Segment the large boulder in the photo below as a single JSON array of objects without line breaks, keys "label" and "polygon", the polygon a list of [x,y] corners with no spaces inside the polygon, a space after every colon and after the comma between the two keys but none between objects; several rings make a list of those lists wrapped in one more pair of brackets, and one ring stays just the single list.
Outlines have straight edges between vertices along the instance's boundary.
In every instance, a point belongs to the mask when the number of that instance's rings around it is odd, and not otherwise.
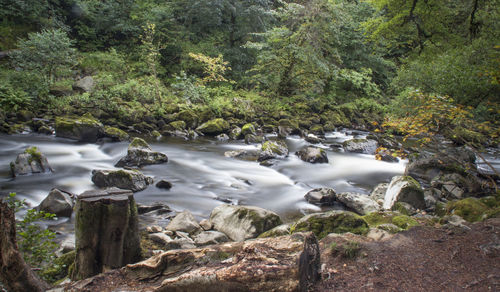
[{"label": "large boulder", "polygon": [[189,211],[185,210],[174,217],[165,229],[170,231],[179,232],[177,231],[185,232],[189,234],[196,234],[202,232],[203,230],[194,217]]},{"label": "large boulder", "polygon": [[153,182],[152,178],[144,176],[142,173],[136,170],[92,170],[92,182],[97,186],[101,188],[114,187],[127,190],[131,190],[134,192],[140,191],[146,189],[148,185],[152,184]]},{"label": "large boulder", "polygon": [[183,250],[170,250],[154,256],[144,261],[98,275],[92,278],[73,283],[69,283],[64,287],[65,291],[203,291],[211,292],[228,291],[312,291],[316,282],[320,280],[320,251],[318,242],[312,233],[297,233],[292,235],[277,237],[256,239],[243,242],[232,242],[195,249]]},{"label": "large boulder", "polygon": [[59,217],[70,217],[73,211],[74,203],[74,195],[68,192],[64,191],[54,188],[50,192],[46,198],[42,201],[38,207],[38,210],[46,212],[55,214]]},{"label": "large boulder", "polygon": [[227,242],[229,241],[229,239],[224,233],[217,231],[209,230],[211,231],[204,231],[198,234],[193,238],[196,245],[199,246],[203,246],[217,244]]},{"label": "large boulder", "polygon": [[295,153],[301,160],[302,160],[306,162],[313,163],[328,163],[328,159],[326,151],[320,148],[312,147],[307,147]]},{"label": "large boulder", "polygon": [[210,215],[210,220],[213,225],[213,228],[224,233],[231,239],[235,241],[242,241],[248,239],[257,237],[258,235],[281,224],[281,219],[276,213],[262,208],[251,206],[220,205],[213,210]]},{"label": "large boulder", "polygon": [[378,203],[380,204],[378,205],[382,205],[385,198],[385,196],[387,189],[389,185],[388,183],[380,183],[373,189],[370,195],[370,198]]},{"label": "large boulder", "polygon": [[95,85],[94,83],[94,79],[90,76],[86,76],[76,81],[72,86],[73,90],[83,93],[84,92],[88,92],[92,91]]},{"label": "large boulder", "polygon": [[260,152],[255,150],[246,150],[240,149],[242,150],[234,150],[226,151],[224,154],[225,157],[233,158],[250,161],[255,161],[258,159],[259,155]]},{"label": "large boulder", "polygon": [[350,209],[359,214],[364,215],[373,212],[378,211],[380,208],[379,204],[368,196],[360,193],[345,192],[344,193],[336,194],[335,200],[341,203]]},{"label": "large boulder", "polygon": [[336,199],[336,193],[334,189],[328,188],[318,188],[310,191],[304,196],[306,200],[310,203],[315,205],[324,206],[333,205]]},{"label": "large boulder", "polygon": [[217,118],[206,122],[199,126],[196,130],[201,133],[208,135],[215,136],[220,134],[225,133],[228,131],[230,126],[228,122],[221,118]]},{"label": "large boulder", "polygon": [[244,136],[251,134],[256,135],[256,131],[255,126],[251,123],[246,123],[241,129],[241,134]]},{"label": "large boulder", "polygon": [[378,145],[377,141],[368,139],[353,139],[343,142],[343,144],[344,150],[348,152],[360,153],[369,154],[375,154]]},{"label": "large boulder", "polygon": [[281,158],[288,156],[289,151],[287,145],[282,141],[267,141],[262,144],[262,145],[258,160],[262,161],[270,159]]},{"label": "large boulder", "polygon": [[477,193],[481,191],[481,185],[477,178],[473,176],[469,175],[465,177],[457,173],[446,173],[433,178],[431,182],[432,187],[441,191],[441,196],[447,199],[461,199],[467,196]]},{"label": "large boulder", "polygon": [[129,135],[124,131],[115,127],[105,126],[104,129],[104,136],[105,136],[112,139],[114,141],[125,141],[129,139]]},{"label": "large boulder", "polygon": [[74,139],[83,142],[95,142],[104,135],[104,129],[102,123],[95,119],[92,115],[87,113],[81,117],[57,117],[55,122],[55,126],[56,136],[66,138]]},{"label": "large boulder", "polygon": [[134,138],[129,145],[126,156],[122,158],[117,162],[115,166],[120,167],[128,166],[129,167],[140,167],[145,165],[158,164],[164,163],[168,162],[168,158],[166,154],[159,152],[154,152],[147,142],[140,138]]},{"label": "large boulder", "polygon": [[350,232],[356,234],[361,234],[363,235],[367,233],[369,229],[367,222],[361,217],[353,212],[336,210],[327,212],[310,214],[303,217],[291,228],[291,233],[311,231],[320,239],[321,239],[330,233],[343,233]]},{"label": "large boulder", "polygon": [[396,202],[405,202],[409,204],[414,208],[423,210],[426,206],[424,197],[424,193],[419,183],[414,179],[410,176],[395,176],[391,181],[386,192],[384,199],[383,208],[389,210],[393,207]]},{"label": "large boulder", "polygon": [[36,147],[29,147],[22,153],[17,156],[15,161],[10,163],[10,168],[12,176],[15,177],[19,175],[35,174],[38,173],[52,172],[53,170],[49,164],[46,156],[41,153]]}]

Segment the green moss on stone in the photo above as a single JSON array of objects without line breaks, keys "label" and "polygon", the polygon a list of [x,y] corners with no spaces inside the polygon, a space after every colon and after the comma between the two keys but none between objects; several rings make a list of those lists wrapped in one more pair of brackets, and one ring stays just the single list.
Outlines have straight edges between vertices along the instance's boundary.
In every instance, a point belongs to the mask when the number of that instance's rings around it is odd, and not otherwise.
[{"label": "green moss on stone", "polygon": [[457,215],[469,222],[473,222],[480,221],[487,217],[488,206],[481,202],[479,199],[470,197],[465,199],[456,201],[448,202],[446,207],[448,215],[449,214]]},{"label": "green moss on stone", "polygon": [[363,216],[362,217],[369,225],[371,227],[375,227],[379,225],[384,224],[392,223],[392,218],[397,215],[396,214],[392,212],[386,212],[381,211],[377,212],[373,212]]},{"label": "green moss on stone", "polygon": [[245,136],[248,134],[256,134],[256,130],[254,125],[252,123],[248,123],[244,125],[241,130],[242,135]]},{"label": "green moss on stone", "polygon": [[119,141],[125,141],[129,139],[129,135],[124,131],[115,127],[105,126],[104,129],[105,135],[111,138],[115,139]]},{"label": "green moss on stone", "polygon": [[367,222],[360,216],[354,213],[346,211],[330,211],[332,212],[314,214],[308,215],[297,222],[297,224],[293,226],[292,232],[303,232],[312,231],[320,240],[330,233],[344,233],[349,232],[363,235],[367,233],[369,229]]},{"label": "green moss on stone", "polygon": [[150,147],[148,143],[143,139],[141,138],[135,137],[130,144],[128,148],[128,149],[137,148],[143,148],[150,149]]},{"label": "green moss on stone", "polygon": [[282,150],[287,149],[285,144],[281,141],[267,141],[265,142],[264,142],[261,149],[263,150],[261,151],[269,151],[278,155],[285,155],[288,154],[284,151]]},{"label": "green moss on stone", "polygon": [[38,149],[38,148],[34,146],[28,148],[24,151],[25,153],[30,155],[29,159],[28,157],[28,162],[31,163],[34,161],[40,163],[41,163],[42,154],[41,153]]},{"label": "green moss on stone", "polygon": [[399,215],[392,218],[392,224],[393,224],[405,230],[413,226],[417,226],[418,224],[418,222],[414,219],[409,216],[403,215]]},{"label": "green moss on stone", "polygon": [[393,211],[397,211],[404,215],[405,215],[409,216],[410,214],[409,212],[404,205],[400,202],[395,202],[392,208],[390,209]]},{"label": "green moss on stone", "polygon": [[75,261],[76,251],[71,251],[56,258],[51,266],[47,269],[43,269],[40,273],[41,277],[45,279],[51,283],[54,283],[68,276],[70,267]]},{"label": "green moss on stone", "polygon": [[182,131],[186,129],[186,122],[181,120],[177,120],[179,121],[174,121],[168,124],[174,130]]},{"label": "green moss on stone", "polygon": [[228,131],[230,126],[228,122],[225,120],[221,118],[217,118],[206,122],[196,129],[199,131],[204,134],[211,135],[216,135],[227,132]]}]

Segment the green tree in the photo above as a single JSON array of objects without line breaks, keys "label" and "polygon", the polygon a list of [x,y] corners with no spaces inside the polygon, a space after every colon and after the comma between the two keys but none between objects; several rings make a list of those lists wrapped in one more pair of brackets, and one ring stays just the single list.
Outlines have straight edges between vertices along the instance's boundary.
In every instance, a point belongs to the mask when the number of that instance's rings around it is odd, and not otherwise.
[{"label": "green tree", "polygon": [[46,84],[51,85],[55,80],[55,78],[62,74],[64,70],[68,71],[72,66],[76,64],[76,51],[71,47],[72,43],[65,32],[59,29],[54,30],[44,30],[39,33],[30,33],[27,39],[21,39],[18,43],[18,49],[12,54],[12,58],[14,66],[23,70],[42,75]]}]

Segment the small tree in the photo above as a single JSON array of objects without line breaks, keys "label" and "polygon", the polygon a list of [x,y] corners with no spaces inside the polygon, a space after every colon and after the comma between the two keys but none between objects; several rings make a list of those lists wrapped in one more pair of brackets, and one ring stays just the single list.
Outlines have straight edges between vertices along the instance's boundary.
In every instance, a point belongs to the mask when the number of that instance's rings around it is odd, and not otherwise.
[{"label": "small tree", "polygon": [[38,33],[30,33],[27,39],[20,39],[18,42],[18,49],[13,53],[12,57],[14,64],[17,68],[35,73],[41,73],[47,85],[51,85],[62,69],[67,69],[76,64],[75,49],[71,47],[72,43],[65,32],[59,29],[53,30],[44,30]]}]

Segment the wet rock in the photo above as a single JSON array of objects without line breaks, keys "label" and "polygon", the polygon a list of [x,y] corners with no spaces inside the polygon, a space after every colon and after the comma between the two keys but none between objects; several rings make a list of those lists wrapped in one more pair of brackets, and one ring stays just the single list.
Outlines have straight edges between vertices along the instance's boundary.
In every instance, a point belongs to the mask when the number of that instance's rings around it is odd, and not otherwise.
[{"label": "wet rock", "polygon": [[168,245],[173,239],[169,236],[162,232],[157,232],[148,235],[149,239],[152,240],[152,241],[164,246]]},{"label": "wet rock", "polygon": [[207,231],[212,229],[213,227],[212,223],[208,219],[204,219],[200,221],[199,224],[202,228],[203,230]]},{"label": "wet rock", "polygon": [[259,155],[259,151],[255,150],[233,150],[229,151],[226,151],[224,154],[225,157],[235,158],[238,159],[250,161],[255,161],[258,159]]},{"label": "wet rock", "polygon": [[285,143],[281,141],[267,141],[263,143],[259,156],[258,161],[262,161],[266,160],[279,158],[283,158],[287,156],[289,152],[286,143]]},{"label": "wet rock", "polygon": [[350,152],[358,153],[371,154],[375,154],[376,149],[378,144],[377,141],[368,139],[352,139],[344,142],[343,141],[343,146],[345,150],[345,151]]},{"label": "wet rock", "polygon": [[206,135],[208,135],[215,136],[219,134],[226,133],[229,129],[230,126],[228,122],[221,118],[217,118],[206,122],[199,126],[196,130],[197,131]]},{"label": "wet rock", "polygon": [[140,138],[134,138],[129,145],[126,156],[122,158],[117,162],[115,166],[120,167],[128,166],[129,167],[140,167],[145,165],[160,164],[168,162],[168,156],[160,152],[153,151],[147,142]]},{"label": "wet rock", "polygon": [[210,220],[213,225],[213,228],[226,234],[231,240],[240,241],[256,237],[262,233],[281,224],[281,219],[276,213],[262,208],[250,206],[221,205],[215,208],[210,215]]},{"label": "wet rock", "polygon": [[327,212],[310,214],[305,216],[298,220],[294,227],[292,227],[291,233],[311,231],[320,239],[321,239],[330,233],[341,233],[352,232],[350,233],[365,235],[368,231],[368,225],[364,219],[353,212],[336,210]]},{"label": "wet rock", "polygon": [[245,143],[248,144],[255,144],[262,143],[265,139],[265,137],[253,134],[248,134],[246,135],[245,136]]},{"label": "wet rock", "polygon": [[172,188],[172,183],[169,182],[165,180],[161,180],[157,182],[156,185],[157,188],[166,189],[168,190]]},{"label": "wet rock", "polygon": [[54,188],[50,192],[46,198],[42,201],[38,207],[38,210],[46,212],[55,214],[59,217],[70,217],[73,211],[74,203],[74,194],[67,192]]},{"label": "wet rock", "polygon": [[176,215],[167,226],[165,229],[170,231],[179,232],[177,231],[185,232],[191,234],[196,234],[203,231],[203,230],[194,217],[190,212],[186,210]]},{"label": "wet rock", "polygon": [[29,147],[22,153],[17,156],[15,161],[10,163],[11,176],[15,177],[21,175],[35,174],[39,173],[52,172],[53,170],[49,164],[46,156],[41,153],[36,147]]},{"label": "wet rock", "polygon": [[343,204],[350,209],[359,214],[364,215],[373,212],[378,211],[380,208],[379,204],[373,200],[367,195],[357,193],[347,192],[342,193],[335,195],[335,200]]},{"label": "wet rock", "polygon": [[218,141],[225,142],[229,140],[230,139],[228,135],[226,134],[219,134],[221,135],[217,135],[216,138]]},{"label": "wet rock", "polygon": [[116,187],[121,189],[132,190],[133,192],[137,192],[146,189],[148,185],[152,184],[153,182],[152,178],[144,176],[140,171],[134,170],[119,170],[115,171],[109,170],[92,170],[92,182],[97,186],[101,188]]},{"label": "wet rock", "polygon": [[398,158],[393,156],[391,152],[390,151],[386,149],[382,149],[376,153],[376,159],[379,160],[387,162],[398,162]]},{"label": "wet rock", "polygon": [[322,206],[326,206],[333,205],[336,199],[336,193],[334,189],[328,188],[318,188],[310,191],[304,196],[306,200],[306,201],[312,204]]},{"label": "wet rock", "polygon": [[74,139],[83,142],[88,142],[93,143],[95,142],[104,135],[104,129],[102,124],[90,114],[87,113],[81,117],[56,117],[55,126],[56,136],[65,138]]},{"label": "wet rock", "polygon": [[324,141],[320,138],[313,134],[308,134],[305,138],[306,141],[312,144],[318,144]]},{"label": "wet rock", "polygon": [[306,162],[313,163],[329,163],[326,151],[320,148],[312,147],[307,147],[295,153],[301,160],[302,160]]},{"label": "wet rock", "polygon": [[119,270],[115,270],[98,275],[90,279],[69,284],[64,288],[73,291],[127,291],[134,288],[144,291],[156,290],[161,291],[281,291],[289,292],[294,291],[311,291],[319,279],[320,257],[318,242],[312,233],[297,233],[293,235],[273,238],[265,238],[242,242],[235,242],[188,250],[170,250],[159,254],[145,261],[127,266]]},{"label": "wet rock", "polygon": [[157,202],[150,205],[137,204],[138,214],[140,215],[148,213],[155,211],[157,211],[157,213],[161,213],[163,214],[172,212],[172,211],[169,206],[165,204],[160,202]]},{"label": "wet rock", "polygon": [[229,240],[229,239],[224,233],[216,231],[204,231],[198,234],[193,238],[196,245],[199,246],[203,246],[222,243],[230,241]]},{"label": "wet rock", "polygon": [[236,127],[232,129],[231,130],[229,134],[229,136],[232,140],[236,140],[239,139],[241,135],[242,129],[238,127]]},{"label": "wet rock", "polygon": [[85,76],[85,77],[78,80],[73,84],[73,90],[77,91],[81,93],[88,92],[92,91],[95,85],[94,80],[91,76]]},{"label": "wet rock", "polygon": [[391,181],[386,192],[384,200],[383,208],[388,210],[391,209],[396,202],[405,202],[409,204],[415,208],[420,210],[425,209],[424,193],[420,185],[416,180],[409,176],[395,176]]}]

